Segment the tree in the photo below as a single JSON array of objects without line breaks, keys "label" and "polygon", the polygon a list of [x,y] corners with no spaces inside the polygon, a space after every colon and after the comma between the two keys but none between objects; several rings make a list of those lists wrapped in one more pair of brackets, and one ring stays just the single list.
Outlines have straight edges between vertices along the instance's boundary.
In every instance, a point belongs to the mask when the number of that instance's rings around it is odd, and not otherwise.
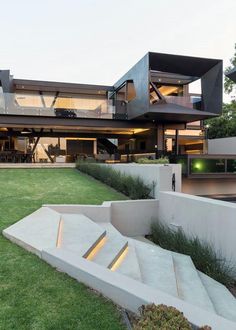
[{"label": "tree", "polygon": [[[234,82],[229,78],[225,76],[224,84],[224,88],[226,93],[229,94],[235,89],[236,92],[236,83]],[[225,70],[225,74],[226,74],[230,71],[235,67],[236,67],[236,42],[235,44],[234,51],[234,55],[230,60],[231,65],[226,68]]]},{"label": "tree", "polygon": [[236,136],[236,102],[235,100],[228,104],[223,104],[222,116],[215,118],[206,120],[205,122],[205,126],[207,129],[207,135],[209,139],[228,137]]}]

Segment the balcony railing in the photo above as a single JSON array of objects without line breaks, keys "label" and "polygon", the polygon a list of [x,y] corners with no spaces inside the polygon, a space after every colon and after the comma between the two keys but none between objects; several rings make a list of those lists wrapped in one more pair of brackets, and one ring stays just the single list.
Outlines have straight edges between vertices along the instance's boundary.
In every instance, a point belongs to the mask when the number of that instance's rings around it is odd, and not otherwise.
[{"label": "balcony railing", "polygon": [[199,110],[201,110],[202,106],[201,97],[199,96],[194,96],[190,95],[192,96],[165,96],[165,99],[167,103],[171,103],[175,104],[189,108]]},{"label": "balcony railing", "polygon": [[109,119],[114,119],[115,108],[109,100],[94,97],[77,95],[72,97],[51,95],[14,93],[0,93],[0,115],[13,115],[36,116],[70,118],[86,118]]}]

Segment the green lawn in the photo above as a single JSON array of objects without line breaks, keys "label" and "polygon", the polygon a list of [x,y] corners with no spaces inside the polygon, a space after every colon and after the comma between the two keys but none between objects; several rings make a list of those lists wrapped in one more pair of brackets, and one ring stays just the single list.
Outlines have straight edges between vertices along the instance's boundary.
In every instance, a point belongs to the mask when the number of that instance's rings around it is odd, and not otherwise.
[{"label": "green lawn", "polygon": [[[95,294],[84,286],[66,275],[57,271],[32,254],[13,244],[0,235],[0,330],[7,330],[41,330],[82,329],[86,330],[93,329],[124,329],[119,312],[115,306],[104,298]],[[45,203],[84,204],[99,204],[106,200],[119,200],[127,198],[94,179],[81,174],[76,169],[0,169],[1,192],[0,207],[0,230],[2,230],[35,210]]]}]

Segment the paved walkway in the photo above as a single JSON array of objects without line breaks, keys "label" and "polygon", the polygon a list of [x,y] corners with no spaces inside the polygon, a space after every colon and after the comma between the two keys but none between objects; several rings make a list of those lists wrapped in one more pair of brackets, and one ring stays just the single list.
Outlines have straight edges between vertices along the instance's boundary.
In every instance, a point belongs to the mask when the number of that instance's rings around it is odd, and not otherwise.
[{"label": "paved walkway", "polygon": [[75,163],[0,163],[0,169],[4,169],[17,168],[15,169],[24,168],[75,168]]}]

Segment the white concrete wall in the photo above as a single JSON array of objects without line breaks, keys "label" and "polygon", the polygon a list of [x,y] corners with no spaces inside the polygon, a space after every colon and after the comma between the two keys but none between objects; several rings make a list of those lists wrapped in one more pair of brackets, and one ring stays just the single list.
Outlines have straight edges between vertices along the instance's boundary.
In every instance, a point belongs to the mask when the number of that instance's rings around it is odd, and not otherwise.
[{"label": "white concrete wall", "polygon": [[116,170],[120,171],[120,172],[135,176],[140,176],[146,184],[153,185],[153,194],[152,194],[154,198],[158,198],[159,194],[159,191],[172,191],[172,174],[175,173],[176,183],[176,191],[181,192],[181,164],[169,164],[165,165],[157,164],[144,164],[130,163],[128,164],[104,164],[104,166],[109,166]]},{"label": "white concrete wall", "polygon": [[236,137],[229,137],[225,138],[213,139],[208,140],[208,154],[216,154],[221,155],[219,154],[230,155],[236,155]]},{"label": "white concrete wall", "polygon": [[146,235],[150,233],[150,227],[151,223],[156,216],[158,209],[158,200],[138,200],[136,201],[123,201],[111,202],[111,222],[123,235],[128,236],[142,236]]},{"label": "white concrete wall", "polygon": [[236,262],[236,241],[235,237],[236,229],[236,204],[227,202],[221,201],[180,193],[164,192],[160,192],[159,197],[159,205],[157,215],[158,219],[167,224],[173,223],[181,226],[186,234],[197,236],[201,239],[206,241],[213,245],[217,251],[221,251],[224,256]]},{"label": "white concrete wall", "polygon": [[46,204],[42,206],[47,207],[48,207],[60,213],[69,214],[76,214],[80,213],[85,215],[91,219],[96,222],[111,222],[111,203],[113,202],[105,202],[101,205],[81,205],[75,204],[77,205],[69,204]]},{"label": "white concrete wall", "polygon": [[193,179],[187,178],[183,178],[182,181],[182,192],[185,193],[195,195],[205,195],[226,194],[236,194],[236,177],[235,179],[231,178],[197,178]]}]

